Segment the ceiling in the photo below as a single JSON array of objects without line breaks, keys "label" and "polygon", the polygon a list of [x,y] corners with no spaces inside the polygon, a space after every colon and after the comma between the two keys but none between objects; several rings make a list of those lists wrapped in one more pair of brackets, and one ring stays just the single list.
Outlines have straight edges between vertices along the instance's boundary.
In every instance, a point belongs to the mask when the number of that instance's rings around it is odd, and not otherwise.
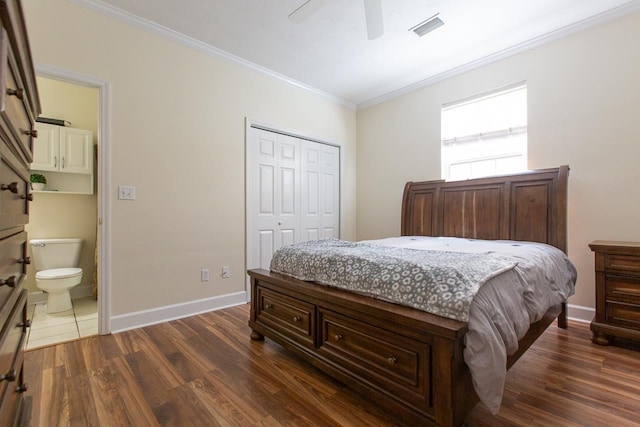
[{"label": "ceiling", "polygon": [[[251,65],[307,88],[338,99],[348,105],[361,107],[414,87],[540,44],[558,37],[640,9],[640,0],[381,0],[385,32],[383,36],[374,40],[367,39],[363,0],[327,0],[319,10],[298,25],[290,21],[288,15],[307,0],[75,0],[79,3],[98,3],[119,9],[130,18],[175,31],[238,58]],[[443,26],[421,38],[408,29],[436,14],[444,22]]]}]

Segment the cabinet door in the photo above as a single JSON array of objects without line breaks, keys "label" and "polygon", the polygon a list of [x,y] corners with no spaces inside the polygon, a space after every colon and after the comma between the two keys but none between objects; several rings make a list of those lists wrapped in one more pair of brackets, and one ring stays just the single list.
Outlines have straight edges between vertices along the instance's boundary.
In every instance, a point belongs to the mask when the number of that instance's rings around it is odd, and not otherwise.
[{"label": "cabinet door", "polygon": [[59,126],[41,123],[36,122],[34,127],[38,132],[38,137],[33,139],[34,143],[32,170],[49,171],[59,171],[59,165],[60,161],[59,154],[59,145],[60,141],[59,136]]},{"label": "cabinet door", "polygon": [[68,173],[91,174],[93,167],[93,143],[92,132],[86,130],[64,127],[60,127],[60,171]]}]

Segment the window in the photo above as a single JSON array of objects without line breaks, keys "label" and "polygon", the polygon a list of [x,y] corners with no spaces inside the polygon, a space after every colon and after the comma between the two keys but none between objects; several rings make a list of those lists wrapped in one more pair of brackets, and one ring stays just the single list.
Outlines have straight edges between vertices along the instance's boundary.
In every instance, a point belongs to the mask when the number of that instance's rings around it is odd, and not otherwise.
[{"label": "window", "polygon": [[527,170],[527,84],[521,83],[510,87],[446,105],[442,109],[442,148],[441,152],[442,168],[442,178],[449,180],[460,180],[498,174],[507,174]]}]

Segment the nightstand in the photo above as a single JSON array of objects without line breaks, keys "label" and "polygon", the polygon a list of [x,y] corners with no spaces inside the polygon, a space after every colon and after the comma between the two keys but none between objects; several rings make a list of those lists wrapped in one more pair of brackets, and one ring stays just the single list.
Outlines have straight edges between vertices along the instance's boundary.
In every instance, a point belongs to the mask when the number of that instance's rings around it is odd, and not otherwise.
[{"label": "nightstand", "polygon": [[613,337],[618,337],[640,341],[640,242],[603,241],[597,240],[588,245],[595,254],[596,304],[596,315],[591,324],[592,340],[595,344],[606,345],[613,344]]}]

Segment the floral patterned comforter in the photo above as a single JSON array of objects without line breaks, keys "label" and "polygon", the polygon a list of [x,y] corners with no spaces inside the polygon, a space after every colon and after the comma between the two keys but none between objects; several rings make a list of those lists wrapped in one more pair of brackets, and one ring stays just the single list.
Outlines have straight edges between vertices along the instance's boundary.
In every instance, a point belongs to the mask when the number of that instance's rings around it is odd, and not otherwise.
[{"label": "floral patterned comforter", "polygon": [[302,280],[315,282],[382,299],[460,321],[468,322],[471,302],[482,285],[488,280],[515,267],[518,263],[516,259],[501,254],[489,253],[466,253],[393,247],[361,242],[357,243],[334,239],[325,239],[305,242],[283,247],[274,254],[270,267],[271,271],[284,274]]}]

